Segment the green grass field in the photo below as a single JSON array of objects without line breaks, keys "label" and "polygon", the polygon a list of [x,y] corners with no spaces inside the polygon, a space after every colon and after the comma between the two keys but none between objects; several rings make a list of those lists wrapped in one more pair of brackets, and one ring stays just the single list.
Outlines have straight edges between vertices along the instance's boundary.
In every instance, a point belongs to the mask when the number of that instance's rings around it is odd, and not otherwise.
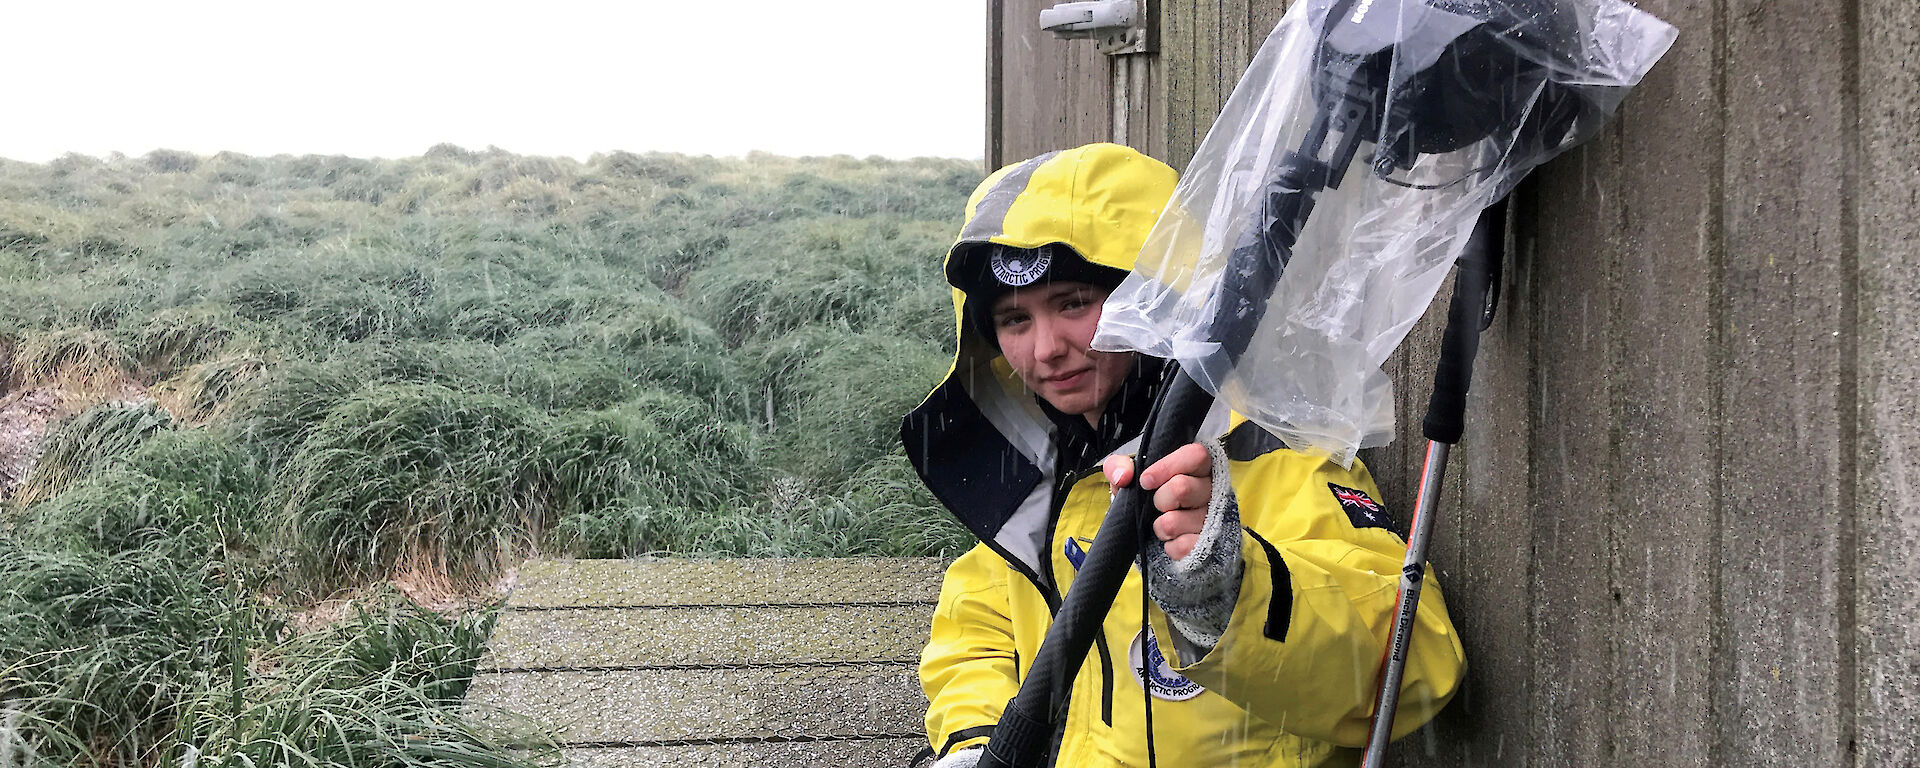
[{"label": "green grass field", "polygon": [[[923,490],[895,444],[896,420],[935,384],[951,356],[951,312],[938,264],[981,169],[971,161],[753,157],[738,159],[614,153],[582,162],[439,146],[416,158],[198,156],[161,150],[140,158],[68,156],[47,164],[0,164],[0,765],[481,766],[538,764],[551,754],[505,749],[528,735],[478,728],[453,714],[486,635],[495,581],[526,557],[954,555],[972,542]],[[437,594],[460,608],[418,604]]]}]

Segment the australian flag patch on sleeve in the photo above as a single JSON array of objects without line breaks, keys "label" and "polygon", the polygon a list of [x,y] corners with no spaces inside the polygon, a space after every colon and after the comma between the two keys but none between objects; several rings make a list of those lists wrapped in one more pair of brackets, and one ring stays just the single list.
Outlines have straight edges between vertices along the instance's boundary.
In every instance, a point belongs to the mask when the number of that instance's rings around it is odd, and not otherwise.
[{"label": "australian flag patch on sleeve", "polygon": [[1344,510],[1354,528],[1379,528],[1391,530],[1390,520],[1383,506],[1371,498],[1365,491],[1328,483],[1331,493]]}]

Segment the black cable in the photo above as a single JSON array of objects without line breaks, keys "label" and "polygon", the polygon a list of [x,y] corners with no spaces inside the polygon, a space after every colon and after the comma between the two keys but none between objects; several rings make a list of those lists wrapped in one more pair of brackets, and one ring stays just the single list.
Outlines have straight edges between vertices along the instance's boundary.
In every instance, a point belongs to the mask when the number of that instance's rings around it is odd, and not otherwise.
[{"label": "black cable", "polygon": [[[1148,644],[1155,642],[1149,630],[1150,625],[1148,581],[1149,577],[1147,552],[1151,544],[1144,536],[1152,536],[1152,517],[1145,517],[1143,521],[1144,535],[1140,549],[1139,567],[1141,574],[1141,652],[1140,665],[1136,672],[1143,690],[1143,701],[1147,749],[1149,760],[1149,768],[1158,768],[1154,735],[1152,697],[1151,690],[1153,677],[1150,668],[1152,655],[1148,651]],[[1136,472],[1136,482],[1140,473]]]},{"label": "black cable", "polygon": [[1505,158],[1500,158],[1491,163],[1469,170],[1461,176],[1451,181],[1438,184],[1419,184],[1392,178],[1388,175],[1392,169],[1380,170],[1375,173],[1376,178],[1393,185],[1409,189],[1428,191],[1443,189],[1458,185],[1478,175],[1497,168]]}]

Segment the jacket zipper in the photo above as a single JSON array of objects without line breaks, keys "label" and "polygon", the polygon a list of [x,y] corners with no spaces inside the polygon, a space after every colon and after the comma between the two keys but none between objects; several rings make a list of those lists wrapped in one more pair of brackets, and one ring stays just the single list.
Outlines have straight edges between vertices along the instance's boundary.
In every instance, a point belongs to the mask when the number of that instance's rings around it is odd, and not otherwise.
[{"label": "jacket zipper", "polygon": [[[1063,598],[1058,576],[1054,570],[1053,561],[1054,551],[1060,516],[1067,496],[1075,480],[1069,473],[1056,480],[1051,497],[1045,547],[1039,559],[1049,586],[1046,594],[1050,615],[1056,615]],[[1064,461],[1064,456],[1056,456],[1056,466]]]},{"label": "jacket zipper", "polygon": [[[1053,515],[1049,525],[1047,551],[1043,561],[1049,569],[1049,578],[1055,586],[1054,594],[1059,595],[1058,582],[1051,571],[1054,545],[1061,511],[1072,488],[1080,481],[1102,471],[1099,466],[1088,469],[1064,474],[1054,489],[1052,504]],[[1095,646],[1098,650],[1101,663],[1101,720],[1110,729],[1113,724],[1114,673],[1112,657],[1103,627],[1096,636]],[[1056,596],[1050,603],[1050,611],[1057,614],[1060,599]]]}]

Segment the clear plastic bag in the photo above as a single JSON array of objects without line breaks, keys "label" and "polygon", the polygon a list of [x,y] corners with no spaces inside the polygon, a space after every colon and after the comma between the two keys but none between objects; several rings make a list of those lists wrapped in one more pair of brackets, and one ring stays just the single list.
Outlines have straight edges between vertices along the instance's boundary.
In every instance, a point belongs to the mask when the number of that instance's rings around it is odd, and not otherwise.
[{"label": "clear plastic bag", "polygon": [[1349,464],[1357,448],[1390,443],[1394,430],[1391,383],[1379,368],[1432,301],[1483,209],[1504,196],[1529,170],[1596,133],[1623,96],[1668,48],[1677,33],[1670,25],[1617,0],[1308,0],[1295,5],[1265,41],[1192,160],[1126,281],[1108,298],[1094,346],[1105,351],[1131,350],[1176,359],[1200,384],[1295,448]]}]

